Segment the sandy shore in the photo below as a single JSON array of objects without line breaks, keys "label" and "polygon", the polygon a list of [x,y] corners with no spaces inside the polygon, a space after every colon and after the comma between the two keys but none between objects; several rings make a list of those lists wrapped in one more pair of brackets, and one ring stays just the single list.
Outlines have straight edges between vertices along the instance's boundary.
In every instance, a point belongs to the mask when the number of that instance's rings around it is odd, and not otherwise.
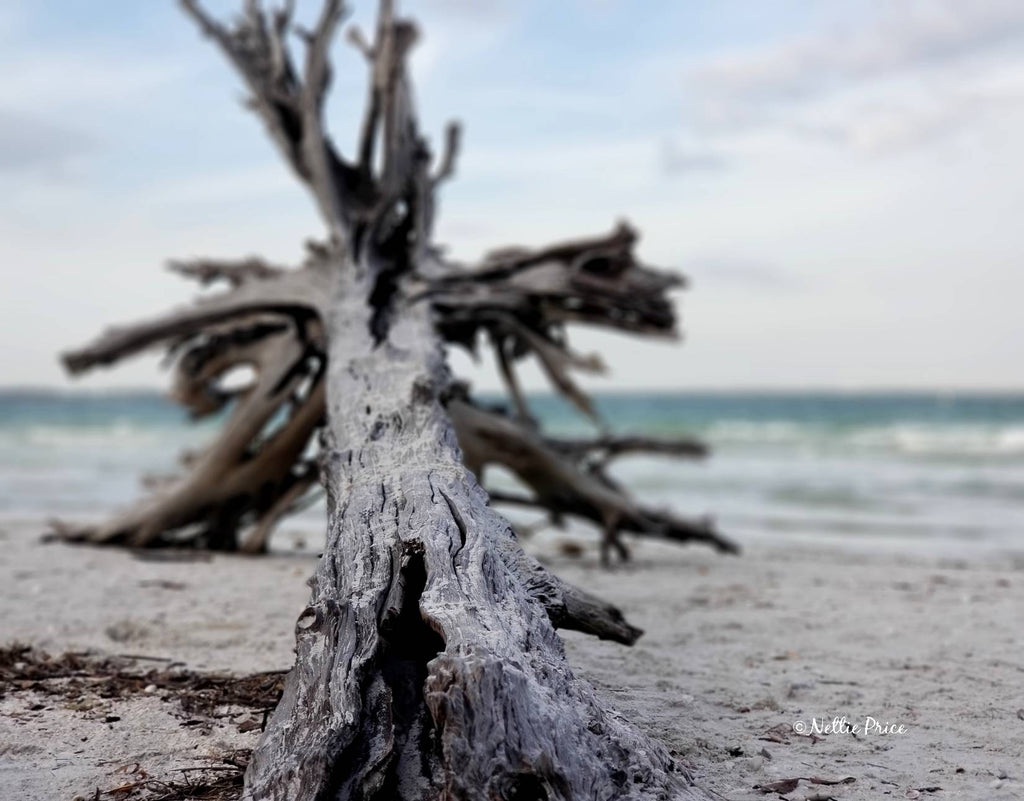
[{"label": "sandy shore", "polygon": [[[647,633],[633,649],[568,633],[566,646],[573,666],[629,718],[658,737],[692,766],[699,783],[729,799],[767,798],[755,786],[803,776],[855,781],[831,786],[800,783],[786,798],[876,799],[881,797],[955,799],[1024,798],[1024,555],[950,560],[828,547],[751,547],[740,559],[649,543],[638,544],[634,564],[610,573],[598,570],[592,553],[571,560],[550,540],[530,545],[563,576],[615,602]],[[148,561],[125,552],[39,544],[40,523],[0,523],[0,645],[16,641],[56,654],[69,650],[138,655],[180,661],[191,670],[248,674],[290,666],[294,619],[304,604],[312,559],[306,556],[214,557],[205,561]],[[25,799],[89,797],[123,784],[132,772],[170,778],[214,755],[250,747],[258,734],[247,711],[227,709],[214,720],[193,726],[168,692],[156,687],[134,697],[79,703],[24,686],[0,697],[0,797]]]}]

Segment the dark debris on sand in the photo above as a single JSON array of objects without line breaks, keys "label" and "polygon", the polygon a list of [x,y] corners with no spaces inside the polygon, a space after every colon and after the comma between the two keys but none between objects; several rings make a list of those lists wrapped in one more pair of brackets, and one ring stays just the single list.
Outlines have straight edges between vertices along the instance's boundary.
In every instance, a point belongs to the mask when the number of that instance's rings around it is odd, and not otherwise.
[{"label": "dark debris on sand", "polygon": [[125,698],[152,692],[153,688],[172,692],[185,713],[201,717],[214,718],[218,707],[229,705],[247,707],[255,711],[271,710],[280,698],[285,671],[270,671],[246,676],[188,671],[179,665],[170,664],[162,668],[138,669],[139,661],[148,658],[131,656],[100,656],[69,652],[61,656],[49,656],[22,644],[0,648],[0,698],[11,693],[30,690],[74,699],[88,693],[105,699]]},{"label": "dark debris on sand", "polygon": [[[250,711],[265,724],[266,717],[279,701],[285,675],[283,671],[264,672],[246,676],[190,671],[180,664],[132,655],[101,656],[87,653],[66,653],[60,656],[51,656],[24,645],[0,646],[0,700],[11,695],[31,692],[60,697],[74,708],[88,709],[89,700],[121,700],[160,692],[180,706],[184,726],[207,726],[224,717],[237,717],[239,708]],[[80,801],[105,799],[151,801],[223,801],[240,798],[242,779],[249,757],[248,750],[234,750],[210,759],[210,765],[178,769],[179,778],[153,777],[140,764],[128,765],[119,771],[124,774],[113,787],[77,796]],[[251,717],[238,728],[243,731],[258,727]],[[159,667],[141,667],[147,661],[162,662]]]},{"label": "dark debris on sand", "polygon": [[249,750],[238,750],[223,755],[208,766],[180,769],[181,779],[158,779],[150,776],[138,763],[124,768],[124,781],[103,792],[97,788],[91,796],[77,796],[71,801],[100,801],[104,799],[147,801],[235,801],[241,797],[244,773],[250,754]]}]

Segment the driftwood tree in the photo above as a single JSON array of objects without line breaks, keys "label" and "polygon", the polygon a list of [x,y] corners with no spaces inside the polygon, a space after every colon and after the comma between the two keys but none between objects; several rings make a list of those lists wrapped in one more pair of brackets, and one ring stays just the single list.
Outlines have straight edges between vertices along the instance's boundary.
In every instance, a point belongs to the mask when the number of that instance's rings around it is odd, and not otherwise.
[{"label": "driftwood tree", "polygon": [[[445,261],[429,239],[438,186],[454,172],[460,136],[457,125],[449,126],[439,166],[430,173],[428,151],[406,102],[405,55],[417,36],[410,22],[383,23],[372,46],[356,31],[349,37],[370,62],[371,86],[357,162],[342,160],[321,129],[320,113],[329,73],[325,43],[343,11],[328,2],[321,25],[309,36],[305,75],[299,78],[286,47],[292,14],[287,8],[268,17],[252,3],[235,29],[227,30],[191,2],[184,6],[219,43],[247,82],[253,105],[298,178],[310,187],[331,230],[328,243],[310,245],[306,264],[289,270],[252,257],[233,262],[202,259],[171,264],[173,270],[204,285],[227,283],[230,289],[156,318],[110,330],[84,348],[64,354],[65,365],[73,374],[106,365],[156,346],[165,346],[176,373],[171,395],[197,419],[232,407],[219,436],[202,452],[184,454],[182,474],[148,481],[153,493],[100,526],[54,524],[67,539],[146,546],[190,543],[221,550],[264,551],[276,522],[304,504],[321,483],[316,436],[327,420],[325,383],[338,258],[348,259],[358,272],[363,250],[381,253],[370,293],[373,341],[384,343],[392,317],[410,305],[429,305],[439,341],[476,351],[481,339],[492,348],[508,391],[509,411],[475,404],[464,389],[447,381],[443,396],[467,464],[480,480],[487,464],[502,465],[520,479],[526,494],[490,493],[493,502],[544,509],[556,523],[567,515],[591,522],[602,530],[602,559],[607,563],[612,548],[627,559],[621,532],[680,541],[701,541],[727,552],[735,549],[706,519],[692,520],[639,504],[604,470],[612,459],[627,453],[652,452],[681,457],[703,457],[706,449],[697,441],[612,436],[604,427],[590,398],[572,379],[572,370],[602,371],[600,358],[576,354],[568,346],[564,328],[570,324],[601,326],[646,336],[674,336],[676,319],[667,291],[683,283],[681,277],[638,264],[633,254],[637,235],[624,223],[607,235],[535,249],[505,248],[468,267]],[[533,355],[557,390],[606,432],[593,440],[563,441],[543,436],[517,380],[515,362]],[[252,384],[228,389],[225,378],[244,365],[256,375]]]},{"label": "driftwood tree", "polygon": [[[447,263],[430,239],[438,188],[454,171],[460,133],[451,126],[436,164],[417,125],[405,62],[418,30],[383,0],[372,42],[355,30],[349,36],[369,63],[370,87],[357,153],[346,159],[335,149],[324,127],[323,106],[330,79],[329,48],[345,14],[340,0],[325,0],[313,31],[294,31],[291,3],[271,12],[252,0],[230,25],[213,18],[194,0],[182,5],[223,51],[247,84],[251,102],[289,166],[315,199],[329,232],[300,268],[283,269],[252,258],[234,263],[194,261],[175,268],[203,282],[226,281],[228,289],[164,317],[114,330],[64,359],[72,372],[111,362],[155,345],[169,345],[176,369],[174,396],[198,417],[231,406],[220,435],[204,451],[188,456],[183,475],[154,487],[154,495],[103,527],[63,529],[69,538],[149,544],[198,537],[211,546],[261,550],[274,523],[320,482],[326,487],[329,521],[326,545],[312,581],[312,598],[296,624],[297,660],[246,773],[246,799],[580,799],[704,797],[665,751],[611,711],[569,669],[555,628],[574,629],[629,644],[640,634],[616,608],[557,578],[524,552],[475,479],[489,463],[509,466],[532,494],[500,498],[594,521],[605,531],[605,547],[623,550],[620,531],[730,547],[709,526],[640,507],[605,474],[607,461],[638,448],[697,456],[699,444],[604,436],[591,441],[557,440],[541,434],[515,378],[514,361],[533,353],[559,390],[590,415],[595,410],[570,376],[570,368],[595,369],[597,362],[571,352],[563,335],[566,323],[592,323],[639,333],[668,334],[675,324],[666,292],[678,279],[636,263],[634,233],[624,225],[607,235],[534,250],[504,250],[471,269]],[[444,344],[472,345],[483,336],[492,344],[510,391],[511,412],[476,405],[445,367]],[[254,382],[241,390],[226,390],[222,377],[241,364],[253,368]],[[305,40],[302,67],[292,57],[292,33]]]},{"label": "driftwood tree", "polygon": [[[315,435],[325,423],[326,322],[332,309],[330,248],[312,245],[307,263],[298,269],[275,268],[254,257],[233,263],[204,260],[171,264],[175,271],[204,283],[227,282],[231,289],[155,319],[108,331],[92,344],[63,356],[73,374],[111,363],[157,345],[166,345],[176,373],[171,395],[198,419],[233,405],[219,436],[203,452],[184,454],[182,475],[150,480],[152,494],[100,526],[55,525],[66,539],[148,546],[191,543],[222,550],[264,551],[274,525],[321,485]],[[487,464],[501,465],[517,476],[529,494],[490,493],[493,502],[545,509],[556,521],[566,514],[597,524],[603,531],[602,558],[614,546],[623,559],[629,554],[619,535],[624,531],[681,542],[706,542],[725,552],[735,548],[715,532],[711,520],[687,520],[664,510],[645,508],[609,477],[604,468],[618,456],[642,452],[689,458],[703,458],[707,449],[699,441],[605,434],[588,440],[562,440],[542,435],[517,380],[514,361],[533,354],[561,394],[604,428],[590,397],[571,380],[571,369],[602,370],[599,358],[574,354],[566,343],[564,327],[570,322],[612,327],[640,334],[672,335],[676,321],[665,292],[681,279],[637,264],[632,253],[635,235],[623,224],[610,235],[536,250],[503,250],[471,269],[444,262],[431,250],[433,276],[412,272],[405,276],[409,302],[431,305],[438,338],[476,351],[480,338],[491,343],[509,394],[510,411],[473,404],[463,384],[450,384],[445,404],[469,468],[481,479]],[[242,388],[225,389],[224,378],[241,366],[252,368],[256,380]]]}]

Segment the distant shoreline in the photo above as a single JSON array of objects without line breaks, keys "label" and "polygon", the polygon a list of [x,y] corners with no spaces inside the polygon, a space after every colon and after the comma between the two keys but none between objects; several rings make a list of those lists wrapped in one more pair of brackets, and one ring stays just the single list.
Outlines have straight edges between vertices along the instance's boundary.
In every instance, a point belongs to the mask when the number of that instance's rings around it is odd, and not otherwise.
[{"label": "distant shoreline", "polygon": [[[591,389],[589,393],[597,397],[638,396],[661,397],[766,397],[920,398],[1024,398],[1024,387],[980,388],[873,387],[868,388],[816,387],[697,387],[677,388],[653,387]],[[10,385],[0,387],[0,397],[81,397],[86,398],[109,397],[166,397],[166,389],[161,387],[107,387]],[[525,390],[528,396],[536,398],[556,398],[557,394],[549,390]],[[483,387],[475,391],[482,396],[505,396],[499,387]]]},{"label": "distant shoreline", "polygon": [[[688,516],[712,515],[725,532],[740,540],[833,533],[866,543],[901,538],[922,548],[988,549],[1017,546],[1024,522],[1024,395],[795,393],[626,392],[594,393],[599,413],[613,431],[666,438],[698,438],[709,445],[711,454],[702,460],[629,457],[613,466],[641,501]],[[48,514],[59,517],[102,517],[138,498],[141,475],[174,473],[180,451],[201,448],[222,417],[212,417],[193,424],[186,411],[155,390],[59,391],[22,389],[0,391],[0,516]],[[530,406],[547,433],[570,437],[593,436],[594,425],[559,397],[535,392]],[[508,399],[485,391],[477,396],[483,403],[501,404]]]}]

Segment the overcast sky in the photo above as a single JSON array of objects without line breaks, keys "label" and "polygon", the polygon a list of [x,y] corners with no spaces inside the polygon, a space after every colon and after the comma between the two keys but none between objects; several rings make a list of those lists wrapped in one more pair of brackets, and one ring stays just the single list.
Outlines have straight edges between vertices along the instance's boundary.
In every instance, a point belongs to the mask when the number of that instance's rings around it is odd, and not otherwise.
[{"label": "overcast sky", "polygon": [[[1024,388],[1024,3],[1019,0],[558,0],[405,0],[427,34],[413,61],[425,129],[439,134],[449,116],[463,120],[466,140],[457,178],[444,192],[438,239],[466,259],[492,248],[601,232],[625,216],[642,231],[641,258],[689,274],[692,287],[680,296],[685,341],[681,347],[583,332],[573,335],[578,349],[601,349],[614,373],[597,387]],[[193,290],[162,269],[169,257],[262,255],[295,263],[304,239],[324,231],[310,202],[279,161],[256,119],[240,108],[241,86],[222,58],[169,0],[51,0],[45,3],[5,0],[0,9],[0,259],[2,272],[0,383],[68,387],[54,355],[87,339],[108,323],[140,317],[186,300]],[[351,50],[340,42],[330,126],[341,149],[350,153],[366,76]],[[86,387],[159,385],[155,360],[141,360],[77,383]],[[371,0],[354,0],[356,20],[366,20]],[[208,7],[225,14],[237,3],[210,0]]]}]

